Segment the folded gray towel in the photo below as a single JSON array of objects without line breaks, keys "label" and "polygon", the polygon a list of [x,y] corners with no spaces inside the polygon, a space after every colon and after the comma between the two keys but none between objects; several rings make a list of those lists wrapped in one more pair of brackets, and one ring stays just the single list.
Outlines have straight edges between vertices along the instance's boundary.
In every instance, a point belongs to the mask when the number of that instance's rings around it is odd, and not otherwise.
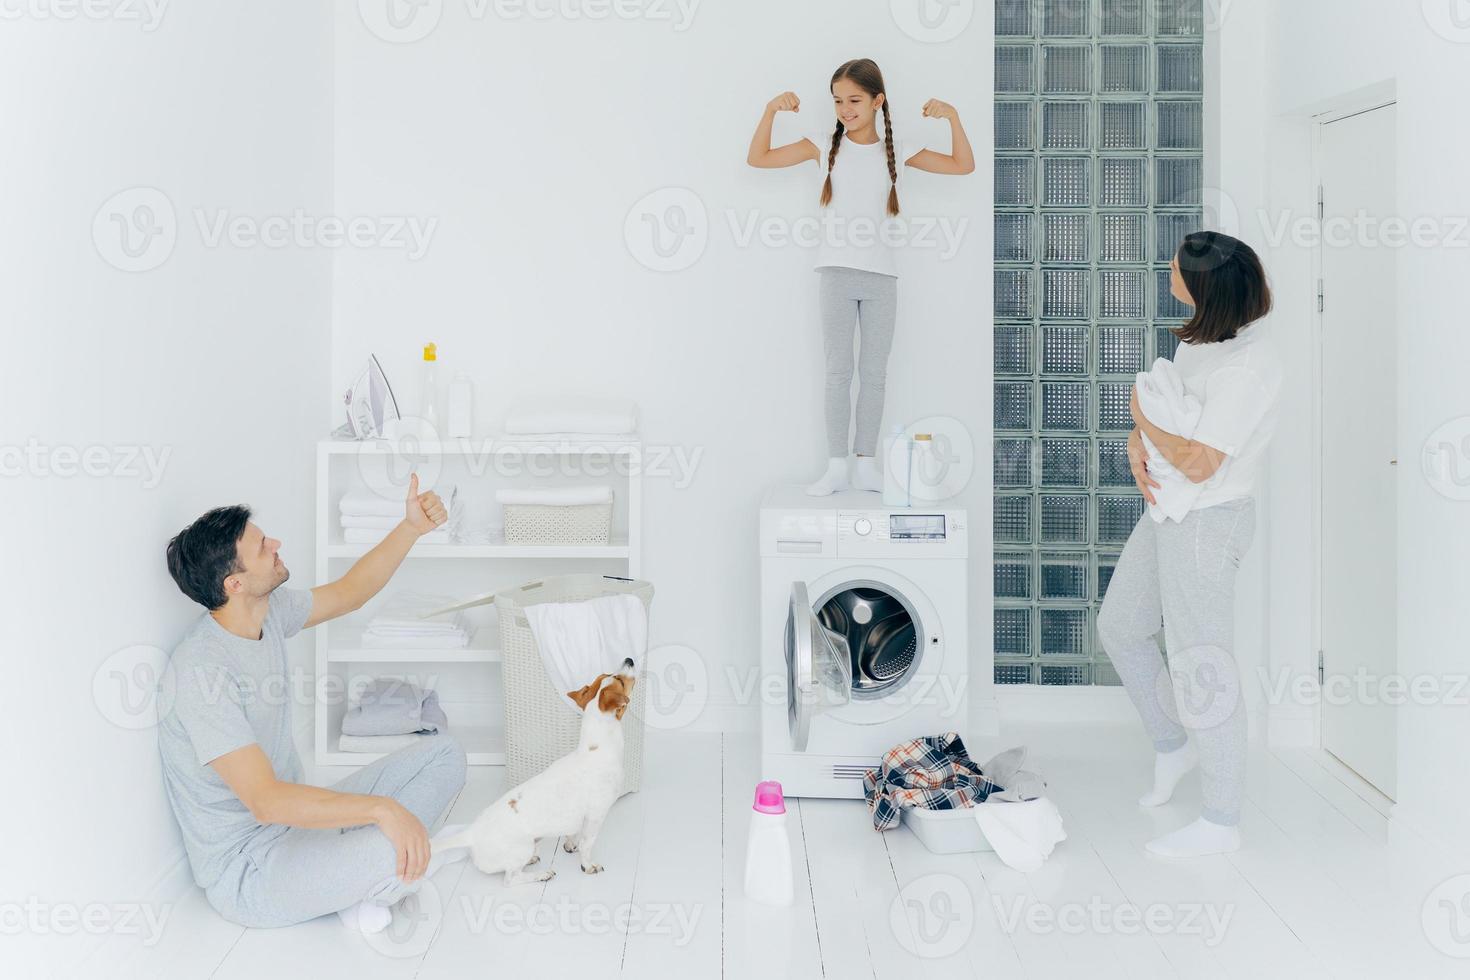
[{"label": "folded gray towel", "polygon": [[349,708],[342,725],[342,734],[353,736],[376,736],[436,733],[448,723],[435,691],[426,692],[410,682],[393,679],[380,678],[372,681],[363,689],[356,703]]}]

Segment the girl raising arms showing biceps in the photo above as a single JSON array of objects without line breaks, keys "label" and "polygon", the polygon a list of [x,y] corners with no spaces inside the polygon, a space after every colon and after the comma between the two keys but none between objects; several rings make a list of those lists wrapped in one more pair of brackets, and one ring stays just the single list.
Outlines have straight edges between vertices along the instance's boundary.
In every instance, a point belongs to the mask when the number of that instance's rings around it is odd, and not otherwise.
[{"label": "girl raising arms showing biceps", "polygon": [[[785,168],[816,160],[823,178],[819,200],[824,215],[816,264],[825,355],[825,408],[828,460],[824,474],[806,490],[819,497],[849,488],[882,491],[882,470],[875,457],[884,405],[886,366],[895,330],[898,270],[890,226],[900,213],[900,178],[906,166],[938,174],[964,175],[974,171],[974,155],[954,107],[935,99],[924,103],[923,116],[949,121],[953,152],[946,154],[894,136],[882,73],[872,59],[857,59],[841,65],[832,76],[830,87],[835,111],[835,127],[779,147],[770,147],[774,118],[779,111],[799,112],[799,99],[789,91],[770,101],[751,140],[747,163],[760,168]],[[857,457],[855,469],[849,473],[850,390],[853,372],[852,337],[855,325],[860,329],[859,388],[853,449]]]}]

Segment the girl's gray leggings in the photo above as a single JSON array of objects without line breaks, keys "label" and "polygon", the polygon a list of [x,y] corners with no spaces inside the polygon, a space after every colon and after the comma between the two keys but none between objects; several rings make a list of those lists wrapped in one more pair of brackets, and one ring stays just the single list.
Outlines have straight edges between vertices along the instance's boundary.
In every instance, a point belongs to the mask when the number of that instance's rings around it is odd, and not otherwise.
[{"label": "girl's gray leggings", "polygon": [[820,280],[819,298],[825,349],[825,408],[828,454],[832,458],[847,457],[851,410],[851,384],[853,373],[853,326],[860,327],[860,352],[858,360],[860,383],[856,411],[856,433],[852,450],[859,455],[872,456],[876,453],[885,397],[886,366],[892,344],[896,317],[897,277],[844,267],[819,268]]},{"label": "girl's gray leggings", "polygon": [[[1204,818],[1226,826],[1238,823],[1243,800],[1246,751],[1246,723],[1239,672],[1233,652],[1234,585],[1238,567],[1254,536],[1255,510],[1254,498],[1242,498],[1189,512],[1182,521],[1157,523],[1145,512],[1130,536],[1109,582],[1097,622],[1098,635],[1158,751],[1180,749],[1192,734],[1200,758]],[[1168,658],[1167,667],[1155,638],[1162,623]]]}]

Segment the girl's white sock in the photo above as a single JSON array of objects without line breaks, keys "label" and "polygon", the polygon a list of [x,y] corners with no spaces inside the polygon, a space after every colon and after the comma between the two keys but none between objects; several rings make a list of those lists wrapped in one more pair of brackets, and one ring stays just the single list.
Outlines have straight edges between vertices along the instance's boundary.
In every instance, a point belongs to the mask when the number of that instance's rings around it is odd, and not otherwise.
[{"label": "girl's white sock", "polygon": [[834,457],[829,459],[826,471],[820,479],[806,488],[806,494],[813,496],[825,496],[850,488],[850,482],[848,472],[848,463],[846,457]]},{"label": "girl's white sock", "polygon": [[1183,746],[1170,752],[1156,752],[1153,788],[1138,799],[1141,806],[1152,807],[1163,805],[1169,801],[1179,781],[1197,765],[1197,754],[1192,742],[1188,742]]},{"label": "girl's white sock", "polygon": [[1149,852],[1160,856],[1174,858],[1193,857],[1232,852],[1240,848],[1240,836],[1238,828],[1232,825],[1221,825],[1201,817],[1192,823],[1167,835],[1148,842],[1145,847]]},{"label": "girl's white sock", "polygon": [[866,456],[858,456],[852,481],[854,487],[860,490],[876,492],[883,492],[883,470],[876,457]]}]

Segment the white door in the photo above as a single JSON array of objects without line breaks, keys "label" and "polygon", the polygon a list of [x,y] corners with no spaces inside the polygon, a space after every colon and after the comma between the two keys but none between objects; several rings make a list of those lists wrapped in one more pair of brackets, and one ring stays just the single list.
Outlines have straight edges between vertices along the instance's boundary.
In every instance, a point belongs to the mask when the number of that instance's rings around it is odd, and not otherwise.
[{"label": "white door", "polygon": [[1396,795],[1396,709],[1385,702],[1378,683],[1396,673],[1396,487],[1396,250],[1378,239],[1382,220],[1395,216],[1396,108],[1387,106],[1324,124],[1320,134],[1320,168],[1323,209],[1321,370],[1320,629],[1324,682],[1321,715],[1321,746],[1390,798]]}]

